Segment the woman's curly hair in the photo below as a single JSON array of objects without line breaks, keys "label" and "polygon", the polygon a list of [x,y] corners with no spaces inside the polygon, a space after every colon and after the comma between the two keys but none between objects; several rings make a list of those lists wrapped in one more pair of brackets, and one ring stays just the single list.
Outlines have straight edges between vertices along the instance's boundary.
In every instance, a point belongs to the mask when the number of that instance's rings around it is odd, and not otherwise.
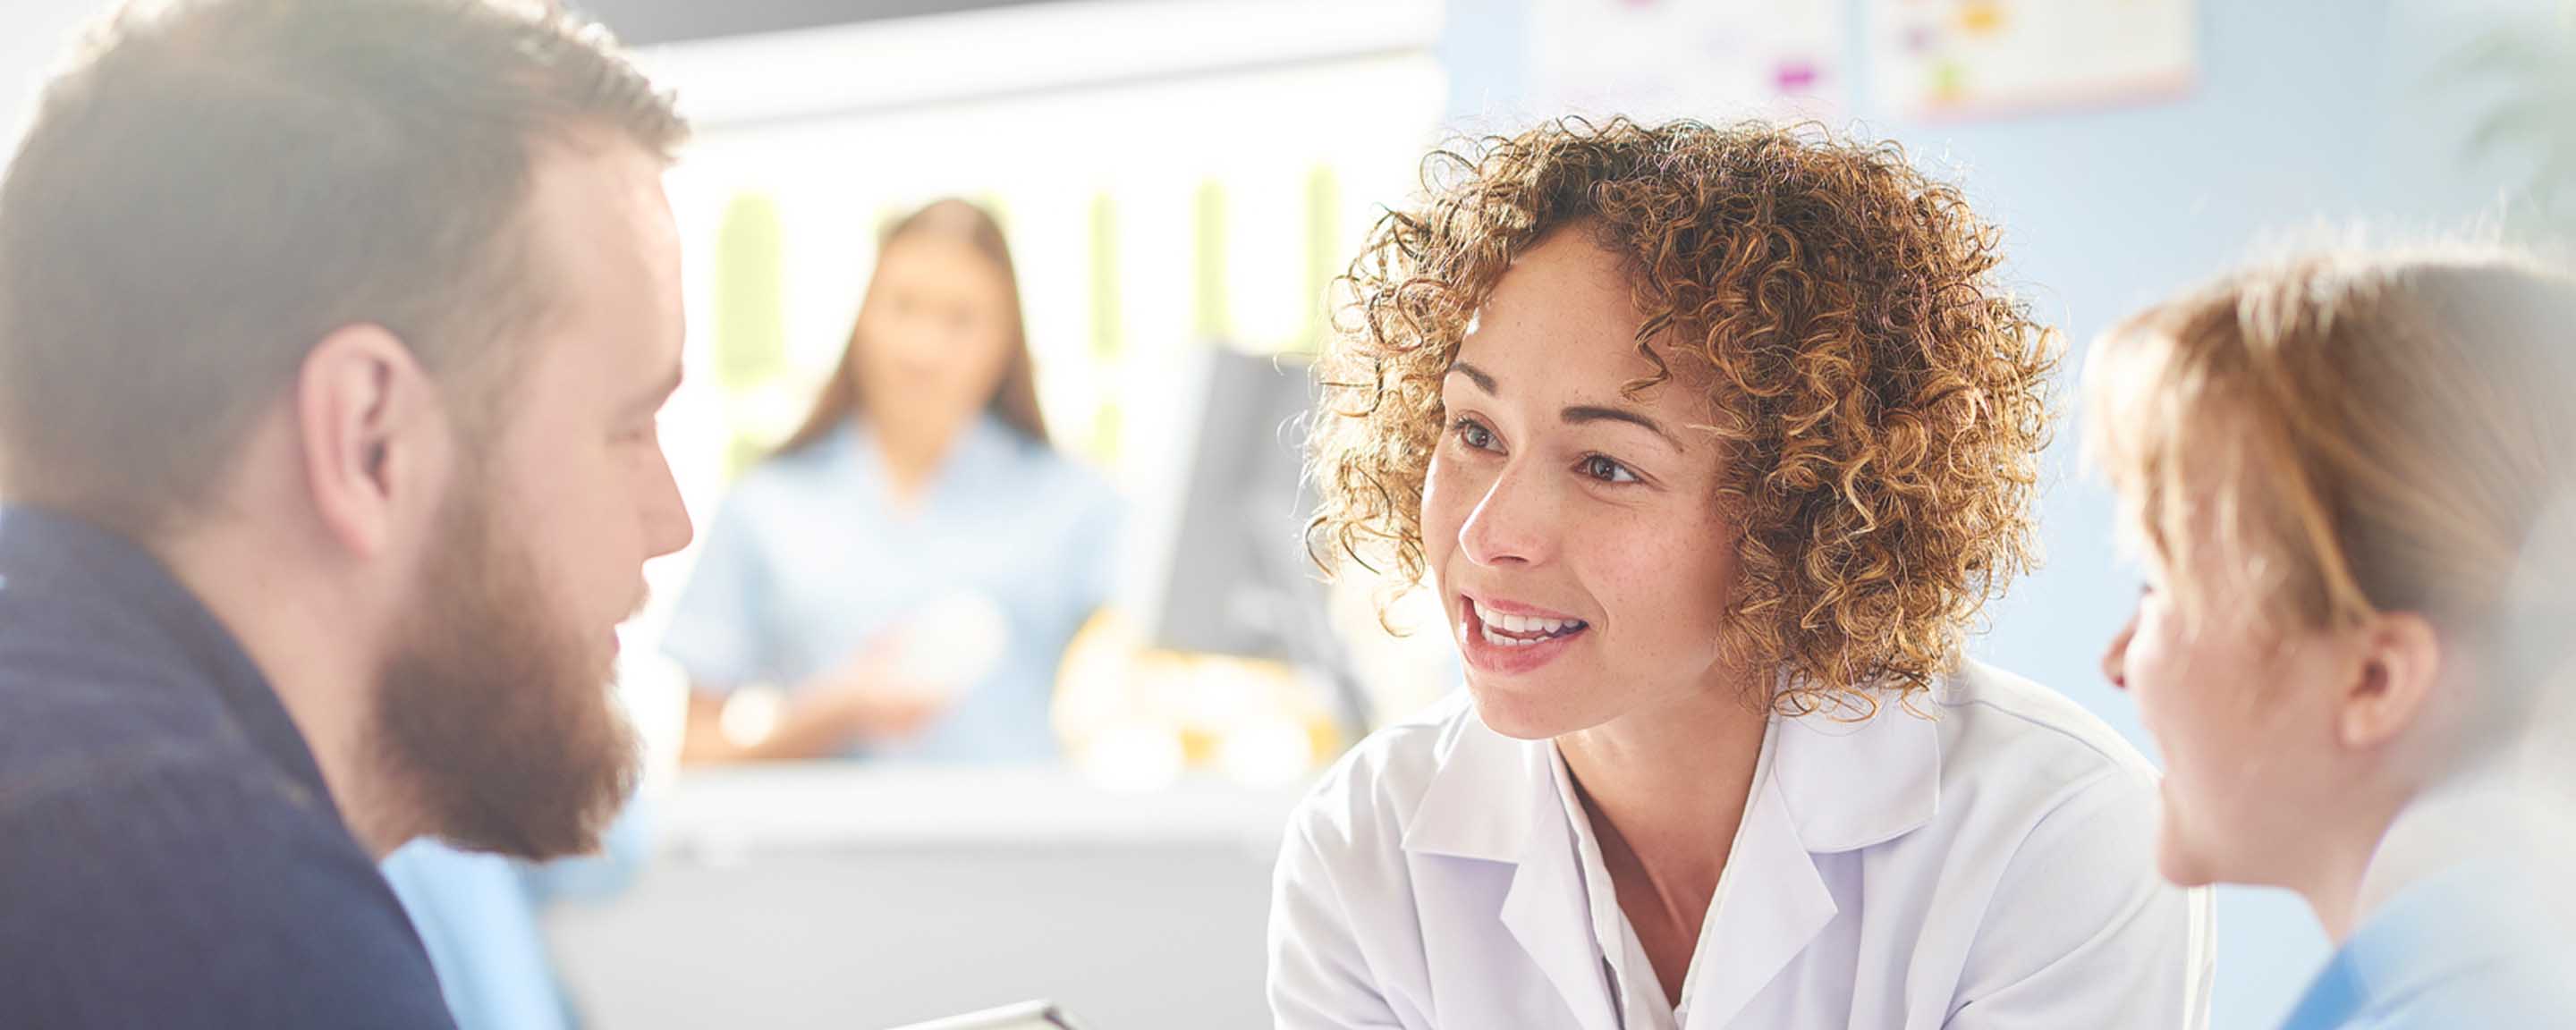
[{"label": "woman's curly hair", "polygon": [[1896,146],[1846,143],[1812,127],[1637,123],[1621,118],[1599,126],[1573,119],[1436,153],[1423,166],[1424,199],[1380,219],[1345,276],[1310,458],[1321,505],[1308,536],[1331,567],[1336,553],[1416,584],[1427,570],[1420,517],[1426,471],[1445,423],[1440,388],[1471,319],[1517,256],[1555,229],[1579,225],[1625,263],[1640,312],[1635,346],[1658,372],[1625,387],[1630,394],[1676,377],[1706,384],[1715,415],[1707,427],[1728,456],[1718,499],[1741,534],[1726,653],[1749,668],[1776,666],[1784,674],[1772,705],[1790,715],[1913,696],[1958,660],[1965,630],[1981,607],[2033,561],[2038,456],[2049,438],[2057,337],[1998,281],[1999,233],[1972,213],[1959,190],[1914,171]]}]

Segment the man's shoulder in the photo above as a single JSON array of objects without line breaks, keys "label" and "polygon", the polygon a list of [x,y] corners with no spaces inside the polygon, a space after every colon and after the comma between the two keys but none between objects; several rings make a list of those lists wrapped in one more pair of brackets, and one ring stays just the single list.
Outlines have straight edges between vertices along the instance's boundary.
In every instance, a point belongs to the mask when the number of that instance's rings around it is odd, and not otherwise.
[{"label": "man's shoulder", "polygon": [[407,918],[374,865],[339,821],[327,798],[303,798],[291,782],[246,756],[145,738],[100,754],[113,757],[72,776],[60,765],[45,783],[9,786],[0,796],[0,1025],[328,1025],[449,1026],[434,974]]},{"label": "man's shoulder", "polygon": [[282,803],[329,813],[328,801],[282,775],[253,746],[211,692],[170,681],[171,673],[142,663],[121,669],[108,662],[79,665],[31,663],[0,653],[0,826],[18,821],[20,809],[78,804],[103,794],[184,796],[192,792],[229,790],[242,783],[266,783]]},{"label": "man's shoulder", "polygon": [[80,748],[10,743],[18,755],[0,768],[0,898],[46,892],[49,879],[70,879],[124,895],[201,889],[284,899],[346,888],[330,872],[359,882],[380,878],[330,801],[220,736],[188,736],[142,730],[125,735],[65,733],[88,744]]}]

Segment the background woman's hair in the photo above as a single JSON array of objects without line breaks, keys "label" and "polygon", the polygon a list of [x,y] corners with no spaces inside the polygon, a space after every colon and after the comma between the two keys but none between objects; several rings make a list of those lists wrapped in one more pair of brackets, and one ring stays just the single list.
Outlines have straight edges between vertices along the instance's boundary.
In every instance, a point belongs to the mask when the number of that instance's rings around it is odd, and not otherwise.
[{"label": "background woman's hair", "polygon": [[[1010,358],[988,408],[1007,424],[1038,444],[1051,442],[1037,398],[1034,364],[1027,342],[1025,316],[1019,294],[1015,266],[999,221],[987,210],[963,199],[938,200],[889,224],[879,236],[879,260],[893,243],[920,233],[955,234],[993,262],[1005,285]],[[774,453],[781,456],[800,450],[832,434],[862,409],[857,380],[862,317],[855,317],[843,355],[801,424]]]}]

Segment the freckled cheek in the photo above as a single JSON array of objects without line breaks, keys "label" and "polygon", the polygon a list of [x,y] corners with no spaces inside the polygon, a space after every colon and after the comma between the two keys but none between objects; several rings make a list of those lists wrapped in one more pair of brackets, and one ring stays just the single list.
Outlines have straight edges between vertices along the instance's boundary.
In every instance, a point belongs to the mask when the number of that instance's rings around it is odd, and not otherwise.
[{"label": "freckled cheek", "polygon": [[1579,570],[1586,588],[1625,635],[1696,641],[1712,638],[1723,616],[1730,564],[1713,558],[1703,545],[1675,534],[1669,526],[1646,520],[1606,520],[1570,534],[1569,565]]}]

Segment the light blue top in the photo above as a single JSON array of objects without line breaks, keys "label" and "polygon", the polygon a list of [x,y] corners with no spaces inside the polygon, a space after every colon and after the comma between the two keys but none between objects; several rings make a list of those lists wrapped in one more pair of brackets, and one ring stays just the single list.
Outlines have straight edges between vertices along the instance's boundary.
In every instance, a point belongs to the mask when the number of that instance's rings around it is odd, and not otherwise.
[{"label": "light blue top", "polygon": [[878,450],[861,423],[750,470],[736,485],[707,531],[702,555],[664,636],[663,648],[701,688],[720,690],[761,681],[791,689],[840,666],[868,643],[922,609],[964,591],[985,595],[1003,609],[1009,632],[1007,651],[988,678],[967,686],[951,707],[909,742],[855,747],[852,757],[950,763],[1026,763],[1052,760],[1059,754],[1049,712],[1058,664],[1072,637],[1110,594],[1120,504],[1104,479],[988,414],[967,430],[915,507],[904,507],[892,496]]},{"label": "light blue top", "polygon": [[2473,860],[2400,890],[2358,928],[2308,988],[2283,1030],[2504,1030],[2576,1027],[2576,927],[2560,921],[2567,908],[2547,902],[2564,871],[2520,868],[2508,859]]},{"label": "light blue top", "polygon": [[461,851],[435,840],[418,840],[391,854],[380,867],[422,939],[459,1030],[570,1030],[581,1025],[552,967],[539,922],[541,908],[557,900],[596,900],[624,889],[644,862],[651,832],[642,805],[632,805],[607,831],[601,855],[533,866],[494,855]]}]

